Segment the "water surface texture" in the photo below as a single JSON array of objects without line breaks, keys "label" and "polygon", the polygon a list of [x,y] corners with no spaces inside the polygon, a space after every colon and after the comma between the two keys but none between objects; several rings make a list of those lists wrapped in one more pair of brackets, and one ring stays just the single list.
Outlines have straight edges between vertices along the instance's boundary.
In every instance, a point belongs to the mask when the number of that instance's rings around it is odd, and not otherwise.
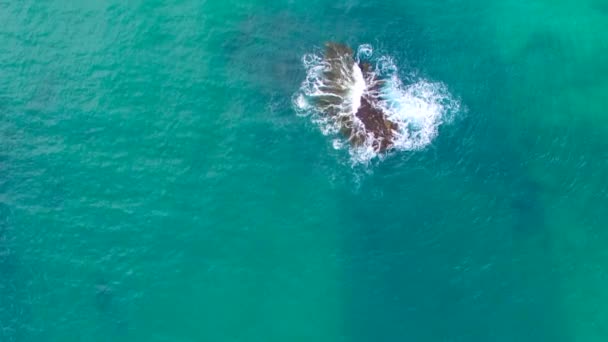
[{"label": "water surface texture", "polygon": [[[0,1],[0,342],[140,341],[344,342],[375,341],[465,342],[474,341],[608,341],[608,3],[603,0],[302,1],[159,0]],[[307,75],[304,56],[321,52],[326,41],[343,42],[354,49],[369,43],[377,55],[390,57],[404,89],[418,82],[440,85],[460,107],[450,120],[431,125],[437,131],[419,148],[397,150],[363,163],[353,163],[352,155],[308,117],[300,115],[293,102]]]}]

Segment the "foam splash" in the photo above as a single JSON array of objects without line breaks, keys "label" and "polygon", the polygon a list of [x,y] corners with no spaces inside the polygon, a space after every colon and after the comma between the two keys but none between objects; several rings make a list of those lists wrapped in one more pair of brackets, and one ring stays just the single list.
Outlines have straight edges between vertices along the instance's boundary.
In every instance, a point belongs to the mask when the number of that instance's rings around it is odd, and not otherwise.
[{"label": "foam splash", "polygon": [[350,91],[350,100],[352,104],[352,115],[355,115],[359,109],[361,105],[361,99],[366,89],[366,83],[364,79],[363,73],[361,69],[357,63],[353,63],[353,74],[354,82]]},{"label": "foam splash", "polygon": [[[345,45],[329,45],[325,55],[307,54],[302,59],[307,75],[298,92],[294,94],[293,105],[298,115],[309,116],[325,135],[333,135],[333,147],[337,149],[348,148],[352,163],[366,164],[376,158],[382,159],[389,151],[410,151],[423,149],[435,139],[440,125],[450,121],[460,110],[460,103],[452,97],[444,84],[423,79],[416,79],[408,84],[404,84],[399,77],[399,70],[390,56],[376,55],[369,44],[360,45],[354,54]],[[365,124],[358,114],[360,110],[366,110],[383,115],[381,124],[367,120]]]}]

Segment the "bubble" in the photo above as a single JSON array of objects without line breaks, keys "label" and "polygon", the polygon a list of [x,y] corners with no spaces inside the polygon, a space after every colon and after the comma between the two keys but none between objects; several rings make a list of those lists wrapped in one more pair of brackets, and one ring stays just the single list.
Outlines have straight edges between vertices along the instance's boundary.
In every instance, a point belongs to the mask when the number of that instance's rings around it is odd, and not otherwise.
[{"label": "bubble", "polygon": [[344,142],[342,140],[338,139],[334,139],[332,142],[332,145],[335,150],[340,150],[344,148]]},{"label": "bubble", "polygon": [[373,54],[373,49],[371,45],[369,44],[363,44],[358,47],[357,52],[357,60],[361,61],[363,60],[367,60],[371,58]]}]

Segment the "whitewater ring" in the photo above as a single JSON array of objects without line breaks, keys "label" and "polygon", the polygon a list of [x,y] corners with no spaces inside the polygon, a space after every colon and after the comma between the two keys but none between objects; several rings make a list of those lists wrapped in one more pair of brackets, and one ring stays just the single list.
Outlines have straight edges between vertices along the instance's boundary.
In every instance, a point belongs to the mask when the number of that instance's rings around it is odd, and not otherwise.
[{"label": "whitewater ring", "polygon": [[323,54],[307,54],[301,59],[306,70],[306,77],[300,88],[293,96],[293,107],[299,115],[311,117],[325,135],[335,136],[333,145],[337,149],[348,146],[351,160],[356,163],[366,163],[375,158],[385,156],[387,152],[397,150],[419,150],[430,144],[437,135],[439,126],[445,122],[449,122],[460,109],[460,103],[451,96],[444,84],[419,78],[404,86],[398,75],[398,70],[391,57],[374,55],[373,48],[367,44],[359,46],[356,55],[347,45],[336,43],[327,43]]}]

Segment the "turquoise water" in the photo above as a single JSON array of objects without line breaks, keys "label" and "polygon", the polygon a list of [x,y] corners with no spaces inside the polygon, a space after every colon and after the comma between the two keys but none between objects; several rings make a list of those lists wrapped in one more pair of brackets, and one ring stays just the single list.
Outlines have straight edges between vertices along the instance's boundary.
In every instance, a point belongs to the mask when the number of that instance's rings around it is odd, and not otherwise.
[{"label": "turquoise water", "polygon": [[[0,341],[605,341],[608,337],[608,115],[608,4],[605,0],[405,1],[175,1],[22,1],[0,1]],[[347,149],[334,150],[331,139],[306,117],[297,116],[291,100],[306,76],[302,56],[319,50],[328,39],[356,46],[367,43],[394,60],[403,81],[412,75],[444,84],[463,106],[450,123],[442,124],[433,142],[419,151],[399,151],[369,165],[352,165]]]}]

